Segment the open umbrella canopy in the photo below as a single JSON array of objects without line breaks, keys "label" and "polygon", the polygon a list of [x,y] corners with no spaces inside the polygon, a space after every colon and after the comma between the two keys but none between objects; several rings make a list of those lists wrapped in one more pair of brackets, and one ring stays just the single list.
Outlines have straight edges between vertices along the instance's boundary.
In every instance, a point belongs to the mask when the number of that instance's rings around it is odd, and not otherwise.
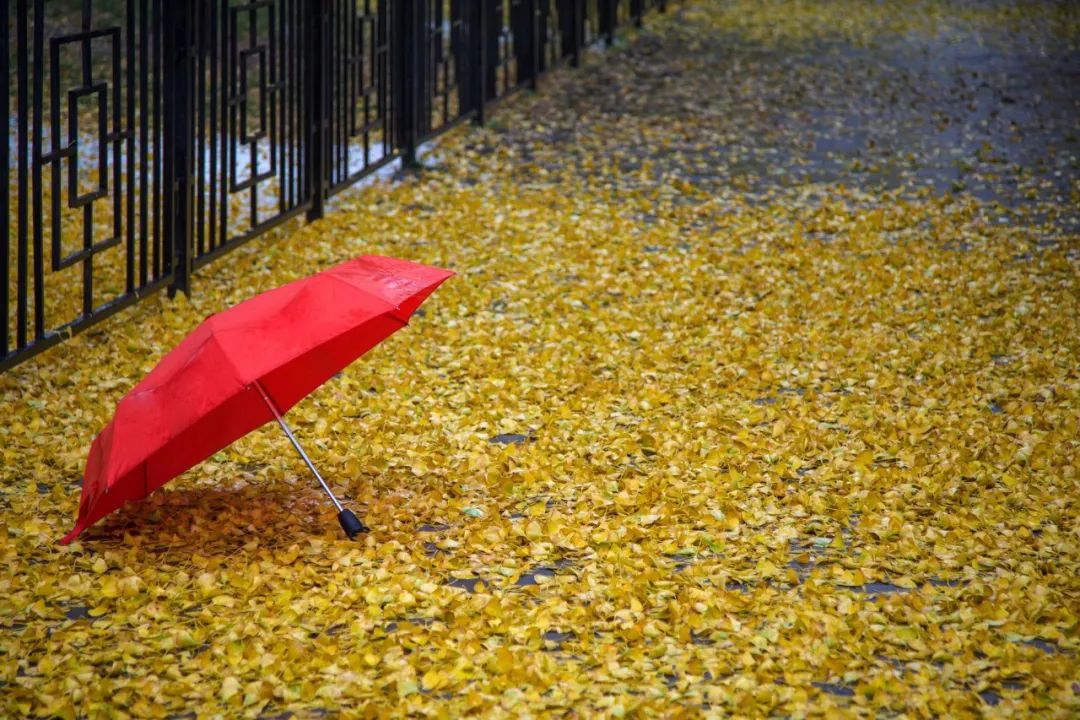
[{"label": "open umbrella canopy", "polygon": [[453,272],[389,257],[364,256],[259,295],[206,319],[120,401],[112,420],[93,441],[87,462],[77,523],[61,541],[66,544],[99,519],[131,501],[141,500],[155,489],[251,431],[276,418],[283,413],[347,365],[407,323],[414,310]]}]

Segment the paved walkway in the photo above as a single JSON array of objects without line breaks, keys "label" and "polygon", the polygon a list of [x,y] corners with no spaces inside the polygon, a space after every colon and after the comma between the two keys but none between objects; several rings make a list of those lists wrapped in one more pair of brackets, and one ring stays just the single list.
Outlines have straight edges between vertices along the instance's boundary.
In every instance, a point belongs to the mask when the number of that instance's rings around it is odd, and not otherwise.
[{"label": "paved walkway", "polygon": [[[1080,378],[1080,257],[1077,130],[1080,16],[1069,2],[687,1],[614,49],[619,59],[548,77],[539,93],[506,106],[485,129],[465,128],[439,143],[423,172],[343,198],[327,220],[245,247],[202,273],[191,301],[156,299],[0,377],[0,482],[0,715],[94,715],[117,705],[134,716],[182,716],[198,704],[223,715],[547,714],[799,716],[840,712],[869,716],[1074,715],[1080,711],[1078,495]],[[79,475],[89,442],[124,392],[207,313],[360,252],[392,254],[459,270],[414,322],[289,414],[313,456],[375,531],[359,544],[340,539],[331,510],[272,427],[250,436],[65,549],[54,544],[75,516]]]}]

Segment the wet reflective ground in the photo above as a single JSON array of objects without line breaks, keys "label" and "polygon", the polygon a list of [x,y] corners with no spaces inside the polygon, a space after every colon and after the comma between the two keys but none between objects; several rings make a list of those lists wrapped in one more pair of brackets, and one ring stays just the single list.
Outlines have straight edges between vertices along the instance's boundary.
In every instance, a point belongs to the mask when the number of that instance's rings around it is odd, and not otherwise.
[{"label": "wet reflective ground", "polygon": [[[971,6],[983,14],[882,23],[881,32],[870,37],[845,27],[808,27],[804,33],[762,32],[759,26],[706,33],[694,32],[694,4],[674,10],[683,20],[639,39],[625,52],[626,64],[590,66],[580,79],[560,85],[532,128],[507,128],[503,135],[527,148],[538,132],[574,156],[606,149],[624,174],[607,180],[623,188],[664,175],[759,199],[806,192],[808,185],[841,183],[854,191],[946,195],[983,201],[997,222],[1015,222],[1017,212],[1052,235],[1080,228],[1080,51],[1076,43],[1077,6],[1066,3],[985,3],[954,3],[957,8]],[[656,128],[652,135],[624,137],[618,127],[636,125],[642,117]],[[578,133],[597,121],[610,126],[611,133]],[[559,111],[566,98],[572,99],[572,111]],[[897,4],[884,4],[881,13],[896,12]]]}]

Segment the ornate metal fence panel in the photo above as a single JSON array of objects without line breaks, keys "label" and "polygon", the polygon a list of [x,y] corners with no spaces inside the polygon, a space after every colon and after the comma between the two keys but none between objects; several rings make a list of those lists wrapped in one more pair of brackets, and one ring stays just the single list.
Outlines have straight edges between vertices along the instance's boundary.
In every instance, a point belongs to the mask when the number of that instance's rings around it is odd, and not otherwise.
[{"label": "ornate metal fence panel", "polygon": [[193,133],[189,182],[193,183],[193,263],[197,266],[310,207],[305,162],[307,119],[304,100],[310,79],[304,75],[309,18],[303,0],[197,0],[192,26],[191,89],[193,112],[190,127]]},{"label": "ornate metal fence panel", "polygon": [[330,5],[327,49],[329,56],[326,62],[331,67],[329,91],[325,99],[330,131],[327,144],[329,180],[331,192],[343,189],[395,158],[391,108],[391,71],[390,0],[333,0]]},{"label": "ornate metal fence panel", "polygon": [[489,99],[504,97],[531,80],[530,66],[531,62],[529,43],[533,29],[527,24],[536,20],[528,16],[531,4],[525,0],[504,0],[494,4],[493,15],[489,22],[490,34],[486,44],[489,49],[491,59],[489,75],[491,84],[486,95]]},{"label": "ornate metal fence panel", "polygon": [[477,30],[478,13],[471,3],[464,0],[423,0],[421,4],[423,31],[421,53],[424,65],[424,81],[419,100],[418,116],[420,136],[427,138],[453,126],[474,108],[473,89],[467,82],[477,61],[469,55],[472,39]]},{"label": "ornate metal fence panel", "polygon": [[0,53],[0,74],[7,87],[0,160],[9,183],[0,200],[0,276],[4,280],[0,301],[0,368],[53,344],[131,303],[138,295],[168,283],[172,261],[163,241],[160,188],[156,185],[162,141],[158,119],[161,111],[161,12],[159,3],[148,0],[129,2],[117,11],[111,5],[100,12],[88,1],[72,13],[67,3],[3,0],[0,7],[5,26]]},{"label": "ornate metal fence panel", "polygon": [[[261,206],[268,206],[264,212],[271,219],[286,214],[301,203],[288,201],[289,191],[295,197],[301,194],[302,176],[300,165],[287,159],[287,151],[296,147],[299,141],[289,137],[289,131],[300,127],[299,118],[289,122],[284,111],[296,104],[285,102],[285,92],[300,84],[298,79],[287,81],[288,70],[300,64],[283,62],[289,51],[299,45],[299,33],[286,31],[299,25],[298,5],[294,2],[269,0],[232,5],[228,9],[229,31],[225,35],[228,39],[223,48],[227,79],[222,94],[222,105],[228,108],[227,130],[222,134],[227,166],[226,180],[222,181],[223,195],[240,194],[240,205],[247,205],[247,213],[236,233],[255,232],[266,223],[260,212]],[[263,196],[267,202],[259,204]]]},{"label": "ornate metal fence panel", "polygon": [[0,201],[0,372],[160,289],[189,292],[193,270],[291,217],[321,217],[326,199],[394,160],[415,164],[417,145],[464,121],[484,122],[486,108],[523,88],[535,87],[540,74],[568,61],[576,65],[586,44],[613,39],[618,26],[640,24],[645,9],[665,9],[663,0],[0,0],[0,77],[6,85],[0,163],[9,183]]},{"label": "ornate metal fence panel", "polygon": [[573,15],[572,3],[567,0],[538,0],[538,33],[537,42],[540,48],[537,54],[538,70],[544,72],[557,66],[570,55],[573,42],[571,22]]}]

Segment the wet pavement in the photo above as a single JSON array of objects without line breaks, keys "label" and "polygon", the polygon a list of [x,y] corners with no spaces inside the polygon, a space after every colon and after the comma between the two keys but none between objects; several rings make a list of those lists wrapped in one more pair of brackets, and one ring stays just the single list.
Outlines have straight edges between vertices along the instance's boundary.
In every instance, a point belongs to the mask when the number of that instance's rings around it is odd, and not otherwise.
[{"label": "wet pavement", "polygon": [[[1080,51],[1069,34],[1076,24],[1077,6],[1044,1],[1019,8],[1008,25],[996,24],[997,17],[942,21],[938,30],[848,37],[843,31],[814,36],[756,38],[732,32],[697,33],[692,29],[696,3],[673,10],[685,21],[647,30],[622,53],[626,62],[596,65],[545,91],[534,125],[496,127],[497,142],[517,143],[528,161],[538,133],[565,154],[539,158],[548,168],[602,151],[612,155],[613,167],[598,168],[598,180],[625,191],[667,178],[765,201],[794,194],[805,195],[812,187],[841,184],[857,192],[899,191],[908,196],[948,196],[977,199],[994,221],[1045,225],[1043,232],[1054,237],[1080,229]],[[651,126],[647,133],[626,135],[619,126],[638,127],[643,119]],[[981,3],[1004,13],[1012,2]],[[597,124],[609,126],[610,132],[592,132]],[[896,5],[884,5],[881,12],[896,12]]]}]

